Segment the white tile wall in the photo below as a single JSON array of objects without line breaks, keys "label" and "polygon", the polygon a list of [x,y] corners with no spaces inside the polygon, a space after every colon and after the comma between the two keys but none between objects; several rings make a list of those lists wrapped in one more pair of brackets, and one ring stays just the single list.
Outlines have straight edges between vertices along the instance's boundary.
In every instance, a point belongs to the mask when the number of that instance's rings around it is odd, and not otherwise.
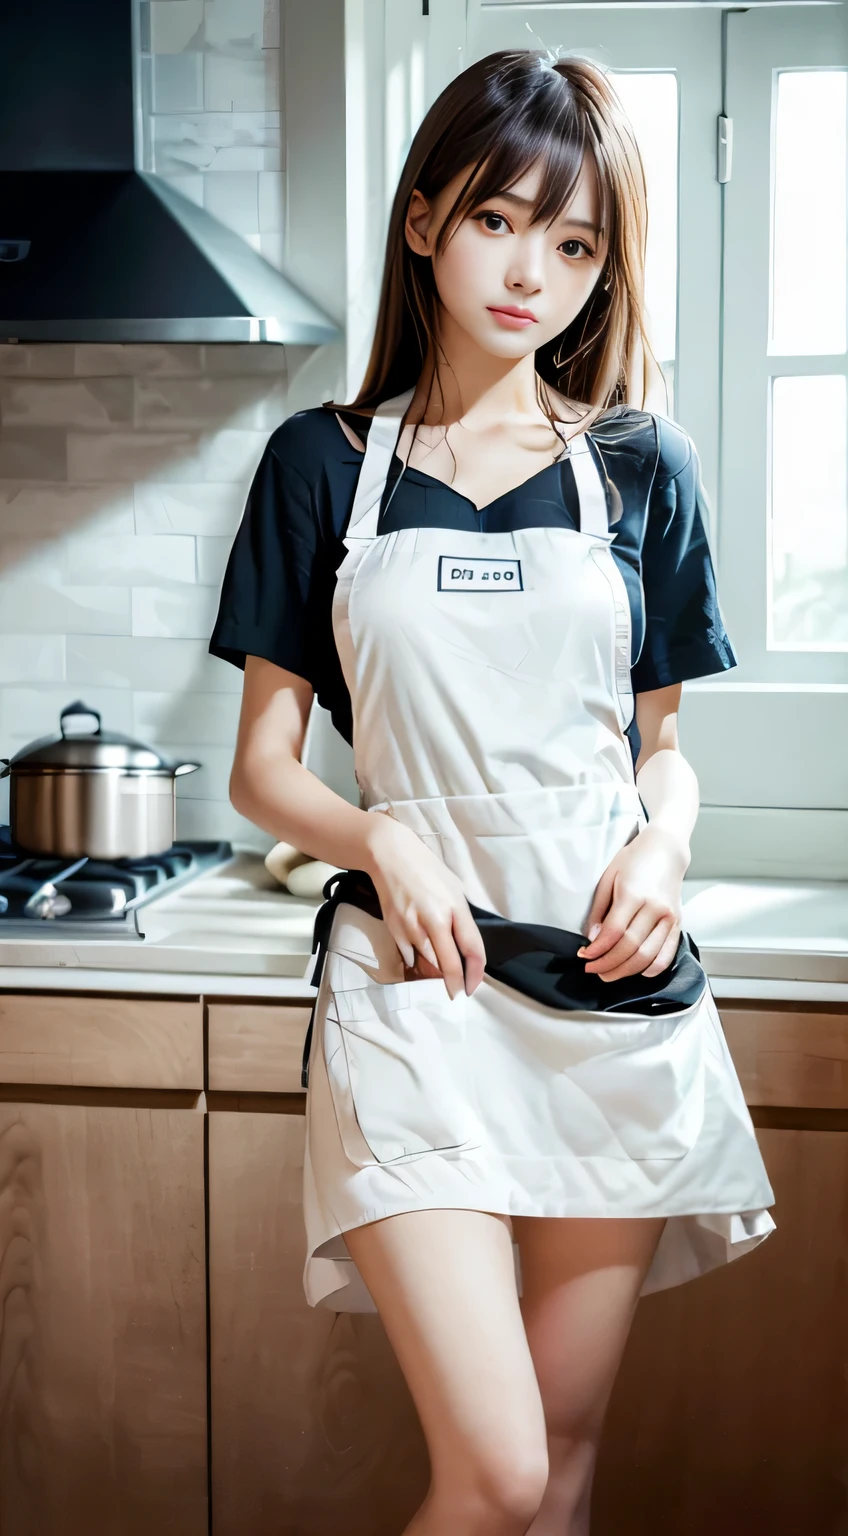
[{"label": "white tile wall", "polygon": [[168,179],[179,191],[241,235],[274,266],[283,262],[282,219],[285,177],[280,104],[280,0],[137,0],[140,11],[143,167]]},{"label": "white tile wall", "polygon": [[[201,762],[202,770],[179,781],[179,830],[183,836],[235,838],[264,849],[271,840],[235,815],[228,801],[228,782],[240,704],[241,673],[206,653],[223,571],[255,465],[271,432],[286,414],[285,352],[275,347],[116,346],[43,347],[0,345],[0,756],[8,756],[38,736],[57,731],[60,710],[78,696],[102,712],[104,726],[131,733],[176,757]],[[190,0],[163,0],[162,9],[186,10],[180,25],[186,27]],[[8,815],[4,780],[0,784],[0,822]]]}]

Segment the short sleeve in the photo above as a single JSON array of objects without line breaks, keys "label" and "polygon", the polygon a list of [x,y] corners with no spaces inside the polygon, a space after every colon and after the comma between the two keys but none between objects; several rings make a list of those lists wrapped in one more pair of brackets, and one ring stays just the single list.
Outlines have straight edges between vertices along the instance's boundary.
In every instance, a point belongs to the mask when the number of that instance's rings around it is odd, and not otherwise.
[{"label": "short sleeve", "polygon": [[732,668],[738,663],[722,618],[706,528],[707,504],[698,454],[691,439],[675,423],[657,417],[660,454],[650,498],[642,554],[642,579],[645,609],[645,633],[640,655],[632,670],[633,692],[647,691]]},{"label": "short sleeve", "polygon": [[326,640],[319,632],[319,596],[325,576],[323,546],[314,509],[311,488],[301,473],[281,457],[276,433],[266,447],[249,490],[244,513],[231,550],[222,586],[218,613],[209,647],[211,653],[243,669],[247,655],[259,656],[310,681],[317,692],[317,673]]}]

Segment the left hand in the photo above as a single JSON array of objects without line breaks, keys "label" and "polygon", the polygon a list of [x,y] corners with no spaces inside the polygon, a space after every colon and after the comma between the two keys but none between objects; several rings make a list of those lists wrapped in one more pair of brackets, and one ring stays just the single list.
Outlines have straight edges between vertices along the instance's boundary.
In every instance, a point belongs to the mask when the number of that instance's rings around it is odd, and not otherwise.
[{"label": "left hand", "polygon": [[586,970],[607,982],[637,974],[656,976],[671,964],[678,946],[682,919],[682,885],[689,857],[673,834],[649,824],[614,857],[598,883],[586,924],[587,935],[598,925],[596,937],[578,950],[578,957],[587,961]]}]

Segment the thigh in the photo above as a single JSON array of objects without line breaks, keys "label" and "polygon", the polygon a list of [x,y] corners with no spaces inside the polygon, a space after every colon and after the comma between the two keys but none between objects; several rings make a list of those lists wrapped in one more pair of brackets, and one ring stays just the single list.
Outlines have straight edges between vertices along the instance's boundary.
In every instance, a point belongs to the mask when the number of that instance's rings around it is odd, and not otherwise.
[{"label": "thigh", "polygon": [[501,1474],[544,1478],[547,1458],[544,1410],[519,1305],[511,1239],[506,1219],[483,1211],[438,1209],[407,1212],[345,1231],[346,1244],[374,1300],[414,1400],[429,1449],[434,1482],[443,1474],[450,1483],[465,1480],[496,1484]]},{"label": "thigh", "polygon": [[641,1288],[663,1230],[665,1218],[534,1218],[512,1217],[521,1260],[522,1287],[521,1310],[543,1402],[548,1434],[563,1436],[570,1441],[597,1442]]}]

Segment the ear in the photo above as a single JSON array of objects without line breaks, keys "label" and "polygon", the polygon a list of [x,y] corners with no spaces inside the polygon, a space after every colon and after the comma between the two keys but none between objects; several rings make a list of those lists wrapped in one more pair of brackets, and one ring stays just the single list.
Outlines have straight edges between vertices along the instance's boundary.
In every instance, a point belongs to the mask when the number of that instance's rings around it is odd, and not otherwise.
[{"label": "ear", "polygon": [[430,233],[433,223],[433,213],[432,206],[419,190],[415,189],[410,198],[405,225],[405,235],[407,242],[414,253],[423,256],[428,256],[432,254],[430,246]]}]

